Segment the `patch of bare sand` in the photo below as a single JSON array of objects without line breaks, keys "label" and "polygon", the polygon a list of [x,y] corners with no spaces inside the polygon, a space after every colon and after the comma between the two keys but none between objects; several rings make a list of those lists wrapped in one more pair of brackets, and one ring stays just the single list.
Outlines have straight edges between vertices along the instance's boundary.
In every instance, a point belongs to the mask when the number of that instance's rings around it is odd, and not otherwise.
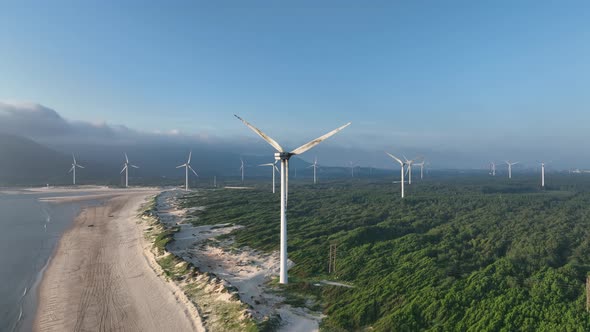
[{"label": "patch of bare sand", "polygon": [[147,197],[158,193],[153,190],[142,190],[121,195],[117,195],[101,205],[84,209],[75,221],[75,225],[64,234],[45,273],[39,289],[39,302],[34,325],[34,331],[204,331],[198,313],[175,284],[161,279],[154,271],[146,251],[148,247],[137,222],[136,212]]},{"label": "patch of bare sand", "polygon": [[[319,330],[320,315],[303,308],[295,308],[283,303],[285,299],[272,290],[266,285],[270,279],[279,275],[279,253],[275,251],[271,254],[260,252],[250,248],[235,249],[231,240],[216,241],[216,237],[229,233],[243,226],[223,225],[194,226],[183,222],[187,210],[179,208],[176,201],[177,197],[184,194],[177,191],[169,191],[161,194],[158,200],[158,211],[161,222],[168,226],[180,226],[180,231],[174,235],[174,242],[168,245],[167,249],[180,257],[196,266],[200,271],[213,273],[228,282],[239,290],[240,299],[251,306],[253,310],[252,314],[257,320],[275,314],[280,314],[282,325],[279,331],[296,331],[303,332]],[[288,261],[289,268],[293,266],[294,262]],[[192,209],[202,209],[207,207],[191,208]]]}]

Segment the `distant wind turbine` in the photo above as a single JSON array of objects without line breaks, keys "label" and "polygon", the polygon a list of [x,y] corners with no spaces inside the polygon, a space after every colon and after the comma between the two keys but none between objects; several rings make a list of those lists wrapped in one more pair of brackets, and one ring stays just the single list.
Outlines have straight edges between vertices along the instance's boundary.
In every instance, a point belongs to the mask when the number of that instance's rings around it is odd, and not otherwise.
[{"label": "distant wind turbine", "polygon": [[317,161],[317,157],[315,157],[314,161],[315,162],[311,165],[307,167],[313,167],[314,175],[314,184],[317,184],[317,176],[316,176],[318,165]]},{"label": "distant wind turbine", "polygon": [[415,165],[420,167],[420,179],[423,180],[423,176],[424,172],[423,174],[425,163],[424,159],[422,162],[418,163],[415,164]]},{"label": "distant wind turbine", "polygon": [[496,163],[492,161],[491,163],[490,161],[490,174],[493,176],[497,175],[496,174]]},{"label": "distant wind turbine", "polygon": [[121,173],[125,172],[125,186],[127,189],[128,185],[128,175],[129,167],[132,167],[138,169],[139,167],[135,165],[129,163],[129,161],[128,157],[125,152],[125,159],[124,166],[121,172],[119,173]]},{"label": "distant wind turbine", "polygon": [[241,163],[240,169],[241,173],[241,179],[243,185],[244,182],[244,178],[245,164],[243,159],[242,158],[240,159]]},{"label": "distant wind turbine", "polygon": [[408,184],[410,184],[412,183],[411,178],[412,180],[412,165],[414,162],[414,160],[409,160],[404,156],[405,163],[407,166],[408,180]]},{"label": "distant wind turbine", "polygon": [[278,161],[273,162],[275,163],[270,163],[258,165],[261,166],[271,166],[272,168],[272,183],[273,195],[275,192],[275,172],[279,172],[278,167],[277,169],[276,165]]},{"label": "distant wind turbine", "polygon": [[513,178],[512,177],[512,166],[517,164],[520,162],[514,162],[506,161],[504,162],[508,165],[509,179]]},{"label": "distant wind turbine", "polygon": [[72,166],[69,171],[68,173],[73,173],[73,185],[76,185],[76,168],[84,168],[83,166],[79,165],[76,161],[74,154],[72,154],[73,160]]},{"label": "distant wind turbine", "polygon": [[189,154],[188,159],[186,163],[178,166],[175,168],[180,168],[184,167],[185,169],[185,191],[188,191],[189,189],[189,172],[188,174],[189,168],[198,178],[198,175],[195,170],[191,167],[190,162],[191,164],[192,151],[190,151]]},{"label": "distant wind turbine", "polygon": [[354,168],[356,167],[354,163],[351,161],[349,161],[349,166],[351,170],[351,177],[354,177]]},{"label": "distant wind turbine", "polygon": [[406,164],[405,162],[393,155],[387,152],[385,152],[385,153],[400,164],[401,170],[401,198],[404,198],[404,185],[405,181],[404,172],[404,167]]},{"label": "distant wind turbine", "polygon": [[235,116],[279,152],[275,152],[275,160],[280,161],[281,163],[281,195],[280,218],[281,223],[280,238],[280,275],[279,282],[282,284],[288,284],[287,267],[287,219],[286,212],[288,188],[288,171],[289,160],[292,156],[302,154],[343,129],[351,124],[350,122],[328,133],[305,144],[290,152],[284,151],[286,150],[274,140],[258,129],[243,119],[236,115]]},{"label": "distant wind turbine", "polygon": [[542,164],[541,165],[541,187],[544,188],[545,186],[545,162],[539,161],[538,163]]}]

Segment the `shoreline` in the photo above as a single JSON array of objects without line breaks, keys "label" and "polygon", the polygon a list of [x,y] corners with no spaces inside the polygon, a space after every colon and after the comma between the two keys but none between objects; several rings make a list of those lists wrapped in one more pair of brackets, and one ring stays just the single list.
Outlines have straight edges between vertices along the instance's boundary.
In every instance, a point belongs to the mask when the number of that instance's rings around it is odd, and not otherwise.
[{"label": "shoreline", "polygon": [[37,287],[37,303],[33,326],[33,331],[93,330],[158,331],[164,329],[183,331],[203,330],[198,313],[192,312],[175,289],[158,274],[145,251],[146,246],[142,231],[138,226],[137,212],[146,199],[158,193],[158,189],[113,190],[104,194],[105,188],[99,188],[100,195],[54,197],[44,200],[53,203],[72,202],[82,200],[100,200],[100,204],[82,209],[70,227],[62,235],[48,261]]}]

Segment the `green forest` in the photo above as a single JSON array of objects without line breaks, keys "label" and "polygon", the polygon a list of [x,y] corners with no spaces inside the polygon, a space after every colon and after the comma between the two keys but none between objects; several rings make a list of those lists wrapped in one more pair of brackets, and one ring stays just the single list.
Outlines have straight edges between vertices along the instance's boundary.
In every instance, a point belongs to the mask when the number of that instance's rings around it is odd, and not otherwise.
[{"label": "green forest", "polygon": [[[289,291],[317,296],[325,316],[320,327],[326,331],[372,330],[376,331],[590,331],[590,315],[586,310],[585,280],[590,268],[590,177],[582,175],[553,175],[546,189],[539,189],[537,176],[511,180],[483,175],[441,176],[407,185],[407,198],[400,199],[399,184],[393,184],[391,178],[332,181],[316,185],[303,180],[293,181],[290,186],[288,213],[289,258],[297,264],[289,271]],[[270,183],[253,183],[254,190],[203,189],[185,197],[184,205],[208,207],[203,211],[195,211],[195,224],[232,223],[247,226],[231,234],[236,240],[236,245],[270,251],[279,249],[279,195],[271,192]],[[328,274],[329,244],[337,244],[337,273]],[[349,283],[355,288],[330,286],[314,287],[313,283],[323,279]]]}]

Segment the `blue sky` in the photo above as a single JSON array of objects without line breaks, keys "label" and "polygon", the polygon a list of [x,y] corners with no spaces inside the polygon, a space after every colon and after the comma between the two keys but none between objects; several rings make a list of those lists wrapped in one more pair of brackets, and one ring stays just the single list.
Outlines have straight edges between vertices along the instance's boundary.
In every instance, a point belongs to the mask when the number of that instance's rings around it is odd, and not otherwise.
[{"label": "blue sky", "polygon": [[422,1],[324,2],[320,5],[304,1],[286,8],[269,2],[219,2],[175,1],[157,4],[138,2],[83,1],[49,2],[8,1],[0,6],[0,101],[31,101],[53,108],[67,119],[122,124],[141,130],[178,130],[188,133],[203,132],[224,137],[251,134],[231,114],[238,113],[281,141],[301,143],[351,120],[353,124],[337,142],[347,146],[410,147],[468,152],[479,146],[498,149],[511,140],[515,150],[547,146],[562,151],[588,138],[590,63],[590,1]]}]

